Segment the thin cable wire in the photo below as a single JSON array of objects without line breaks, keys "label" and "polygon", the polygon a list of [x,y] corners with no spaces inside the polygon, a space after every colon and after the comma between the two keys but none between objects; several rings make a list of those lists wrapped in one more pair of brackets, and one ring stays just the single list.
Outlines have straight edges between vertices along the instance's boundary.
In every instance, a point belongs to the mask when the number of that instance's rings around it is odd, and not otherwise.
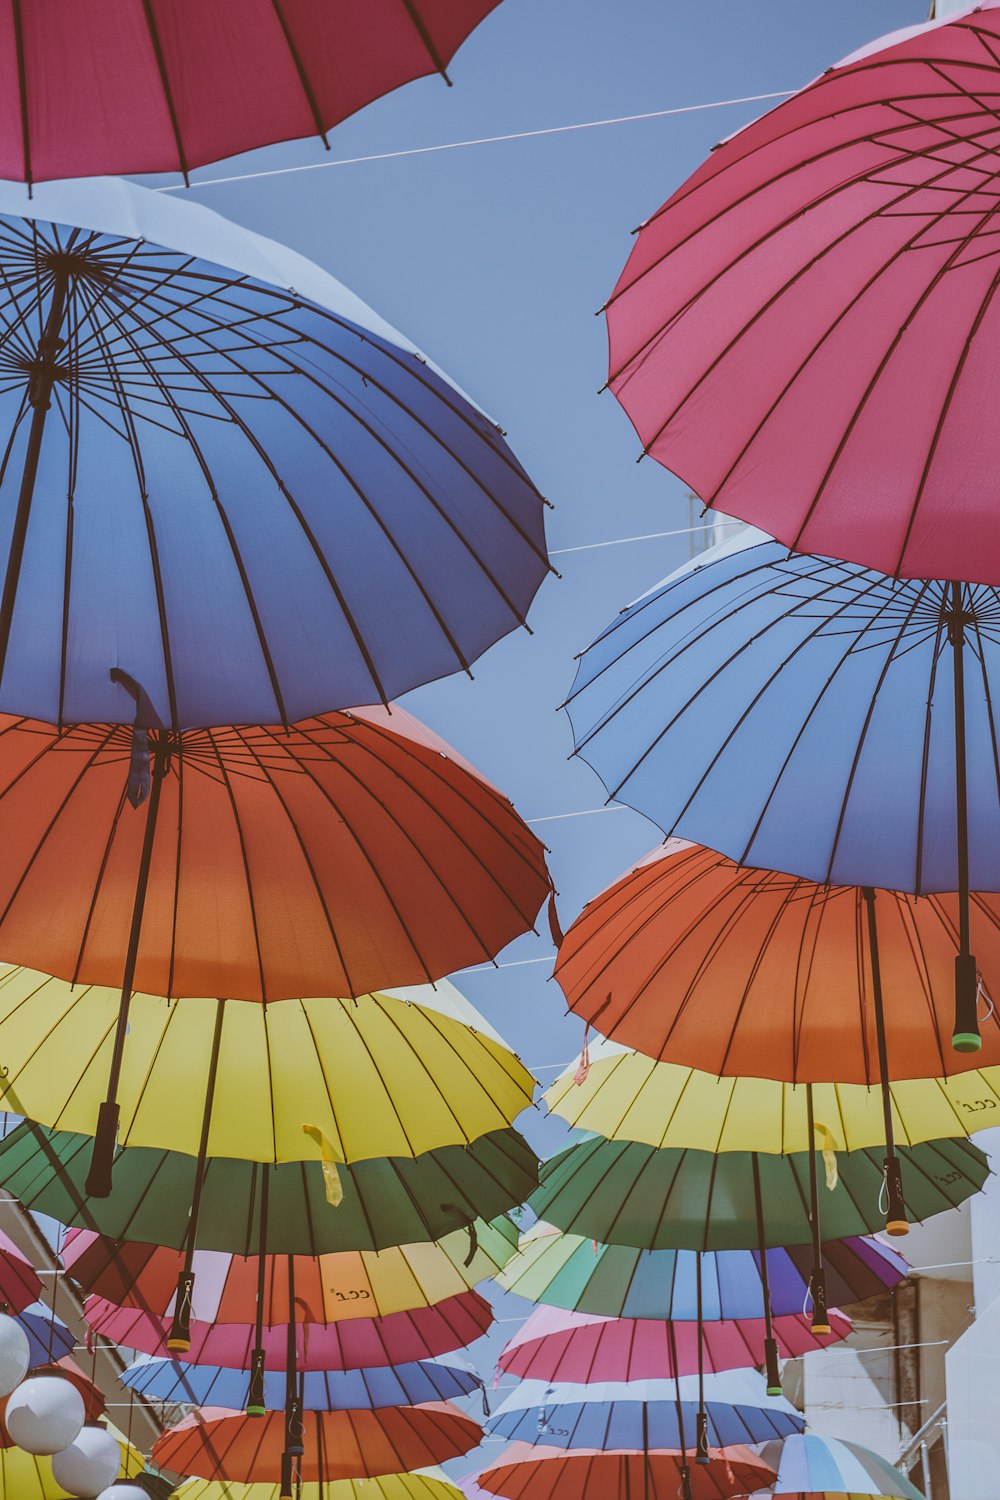
[{"label": "thin cable wire", "polygon": [[164,186],[154,189],[160,192],[175,192],[360,164],[447,152],[481,146],[534,139],[720,109],[733,106],[788,98],[798,90],[781,90],[750,96],[743,96],[617,117],[606,118],[485,137],[467,139],[414,148],[409,148],[232,175]]}]

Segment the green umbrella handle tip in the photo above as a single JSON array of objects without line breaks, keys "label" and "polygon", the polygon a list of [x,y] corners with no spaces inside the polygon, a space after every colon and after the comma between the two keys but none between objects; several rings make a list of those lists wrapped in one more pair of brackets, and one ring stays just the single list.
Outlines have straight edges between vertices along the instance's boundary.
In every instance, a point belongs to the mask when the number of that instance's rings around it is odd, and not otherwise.
[{"label": "green umbrella handle tip", "polygon": [[974,1053],[980,1051],[982,1047],[982,1040],[978,1032],[954,1032],[952,1039],[952,1046],[954,1051],[961,1053]]},{"label": "green umbrella handle tip", "polygon": [[266,1409],[262,1406],[253,1405],[255,1406],[248,1406],[245,1410],[246,1417],[257,1418],[262,1418],[266,1416]]}]

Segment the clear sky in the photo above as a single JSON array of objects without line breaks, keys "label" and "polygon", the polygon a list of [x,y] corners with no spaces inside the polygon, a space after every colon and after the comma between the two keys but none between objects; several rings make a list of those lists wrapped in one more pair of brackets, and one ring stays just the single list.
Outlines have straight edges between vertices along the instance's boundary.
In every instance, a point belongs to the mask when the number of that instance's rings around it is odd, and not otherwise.
[{"label": "clear sky", "polygon": [[[552,550],[689,525],[684,487],[651,461],[635,464],[639,444],[611,394],[596,395],[606,375],[604,320],[595,317],[630,251],[630,231],[665,199],[718,141],[768,106],[752,104],[537,139],[197,188],[197,200],[259,232],[284,240],[331,270],[434,358],[503,425],[517,454],[555,507],[548,526]],[[793,89],[876,35],[925,19],[926,0],[588,0],[504,0],[461,51],[451,70],[454,88],[426,79],[371,107],[333,132],[331,157],[341,158]],[[496,646],[478,666],[474,682],[458,678],[412,693],[406,703],[506,791],[529,820],[601,807],[604,788],[571,751],[569,724],[556,710],[573,681],[573,657],[626,603],[688,557],[689,539],[680,537],[573,553],[555,559],[564,576],[544,584],[525,631]],[[582,1027],[568,1018],[546,962],[459,977],[458,984],[546,1081],[578,1052]],[[537,824],[549,846],[564,927],[588,899],[658,841],[658,831],[633,812],[620,810]],[[317,141],[273,148],[195,175],[203,178],[328,160]],[[552,952],[545,924],[539,936],[515,944],[503,961],[541,958]],[[524,1129],[541,1150],[557,1148],[562,1132],[528,1116]],[[497,1315],[512,1318],[526,1305],[508,1297]],[[481,1361],[485,1371],[498,1344],[491,1338]],[[476,1463],[448,1466],[462,1474]]]}]

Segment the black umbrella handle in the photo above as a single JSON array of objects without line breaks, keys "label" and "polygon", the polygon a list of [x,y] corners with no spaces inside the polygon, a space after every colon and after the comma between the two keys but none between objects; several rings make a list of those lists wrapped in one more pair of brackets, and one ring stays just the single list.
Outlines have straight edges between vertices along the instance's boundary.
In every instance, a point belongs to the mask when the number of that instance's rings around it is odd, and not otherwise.
[{"label": "black umbrella handle", "polygon": [[293,1489],[293,1465],[292,1456],[286,1452],[282,1454],[279,1500],[294,1500]]},{"label": "black umbrella handle", "polygon": [[261,1418],[266,1415],[265,1396],[265,1350],[258,1345],[252,1352],[249,1390],[245,1410],[247,1416]]},{"label": "black umbrella handle", "polygon": [[814,1266],[810,1278],[809,1286],[812,1303],[812,1314],[811,1331],[815,1334],[827,1334],[831,1332],[828,1309],[825,1270],[820,1266]]},{"label": "black umbrella handle", "polygon": [[952,1041],[953,1049],[961,1053],[968,1053],[980,1051],[982,1044],[979,1028],[978,1003],[979,993],[978,967],[975,956],[969,953],[958,953],[955,960],[955,1020]]},{"label": "black umbrella handle", "polygon": [[899,1158],[893,1155],[885,1157],[884,1166],[886,1193],[886,1230],[889,1235],[898,1237],[908,1234],[909,1229],[903,1192],[901,1165]]},{"label": "black umbrella handle", "polygon": [[950,583],[950,609],[947,614],[948,634],[953,653],[955,769],[956,773],[956,825],[959,925],[959,952],[956,957],[955,982],[955,1025],[952,1040],[953,1049],[962,1053],[978,1052],[982,1047],[977,1014],[978,987],[976,958],[971,952],[969,830],[964,656],[966,641],[966,625],[974,622],[974,614],[966,608],[964,590],[959,581]]},{"label": "black umbrella handle", "polygon": [[171,1354],[189,1352],[191,1344],[191,1324],[193,1289],[195,1278],[193,1272],[185,1268],[179,1273],[174,1312],[166,1347]]},{"label": "black umbrella handle", "polygon": [[777,1340],[772,1336],[765,1338],[764,1350],[767,1393],[770,1396],[781,1396],[782,1390]]},{"label": "black umbrella handle", "polygon": [[707,1413],[703,1410],[698,1411],[696,1423],[696,1462],[705,1466],[710,1462],[709,1445],[709,1434]]}]

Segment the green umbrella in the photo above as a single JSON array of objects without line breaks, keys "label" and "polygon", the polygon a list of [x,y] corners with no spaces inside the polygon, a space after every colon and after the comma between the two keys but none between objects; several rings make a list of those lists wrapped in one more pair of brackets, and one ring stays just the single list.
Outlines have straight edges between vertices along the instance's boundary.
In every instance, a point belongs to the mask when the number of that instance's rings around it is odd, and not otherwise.
[{"label": "green umbrella", "polygon": [[[543,1163],[540,1186],[528,1201],[539,1217],[569,1232],[603,1243],[646,1249],[732,1250],[757,1248],[761,1233],[754,1182],[759,1180],[764,1242],[770,1247],[804,1245],[815,1240],[810,1211],[810,1176],[815,1167],[815,1154],[772,1155],[657,1148],[628,1141],[589,1136]],[[918,1221],[960,1204],[983,1186],[990,1169],[986,1156],[966,1139],[947,1139],[898,1149],[908,1218]],[[833,1185],[817,1190],[823,1238],[832,1241],[873,1232],[885,1224],[879,1203],[884,1181],[884,1147],[827,1155]]]},{"label": "green umbrella", "polygon": [[[228,1158],[208,1158],[198,1226],[197,1247],[248,1256],[259,1253],[260,1191],[265,1172],[268,1180],[267,1253],[316,1255],[349,1250],[374,1250],[437,1239],[480,1218],[489,1219],[520,1203],[539,1181],[536,1154],[515,1130],[501,1130],[484,1135],[468,1146],[445,1147],[414,1158],[375,1158],[337,1167],[344,1198],[335,1208],[327,1199],[322,1161],[265,1165]],[[180,1153],[137,1147],[121,1150],[116,1162],[111,1197],[87,1197],[84,1185],[93,1144],[92,1137],[48,1129],[26,1121],[0,1143],[0,1182],[28,1208],[46,1213],[64,1223],[93,1229],[110,1238],[184,1248],[189,1221],[197,1159]]]}]

